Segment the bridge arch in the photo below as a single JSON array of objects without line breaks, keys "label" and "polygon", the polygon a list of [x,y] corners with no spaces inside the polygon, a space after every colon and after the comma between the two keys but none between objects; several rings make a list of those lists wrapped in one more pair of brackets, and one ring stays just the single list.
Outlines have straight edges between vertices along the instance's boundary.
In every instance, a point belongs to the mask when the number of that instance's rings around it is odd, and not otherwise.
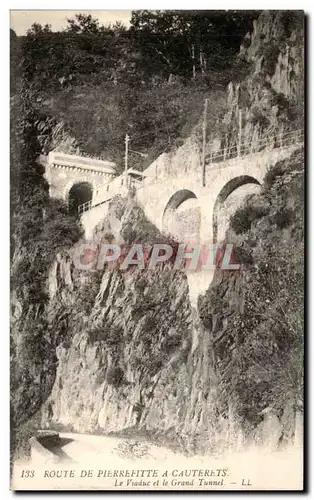
[{"label": "bridge arch", "polygon": [[165,208],[162,219],[162,229],[166,234],[170,234],[176,238],[186,242],[199,240],[200,236],[201,212],[196,194],[192,191],[187,189],[180,189],[172,195],[168,201]]},{"label": "bridge arch", "polygon": [[[216,243],[218,238],[218,233],[227,228],[223,228],[219,231],[219,219],[224,209],[225,204],[230,195],[243,186],[250,185],[255,187],[254,191],[256,191],[256,187],[260,188],[261,184],[255,177],[248,175],[244,175],[235,177],[228,181],[220,191],[215,201],[213,209],[212,221],[213,227],[213,242]],[[234,211],[239,207],[239,203],[234,203]],[[245,195],[249,194],[247,191]],[[243,193],[242,196],[243,199]]]},{"label": "bridge arch", "polygon": [[89,182],[84,181],[82,182],[78,182],[73,184],[71,188],[69,189],[67,199],[68,197],[68,201],[69,213],[72,215],[78,215],[78,207],[82,204],[92,200],[93,194],[93,185]]}]

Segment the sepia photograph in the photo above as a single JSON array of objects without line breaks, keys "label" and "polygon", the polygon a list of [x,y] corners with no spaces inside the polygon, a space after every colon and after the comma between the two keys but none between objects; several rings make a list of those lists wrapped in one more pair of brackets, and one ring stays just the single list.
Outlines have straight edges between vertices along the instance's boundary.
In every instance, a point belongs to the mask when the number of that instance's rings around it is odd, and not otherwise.
[{"label": "sepia photograph", "polygon": [[298,10],[10,10],[10,489],[16,491],[198,491],[304,491],[304,214],[305,210],[304,149],[305,13]]}]

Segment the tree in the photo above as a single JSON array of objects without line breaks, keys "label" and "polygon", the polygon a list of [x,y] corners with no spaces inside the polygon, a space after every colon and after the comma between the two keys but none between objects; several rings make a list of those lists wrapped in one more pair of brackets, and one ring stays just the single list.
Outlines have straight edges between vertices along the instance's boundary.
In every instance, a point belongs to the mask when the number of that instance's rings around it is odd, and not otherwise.
[{"label": "tree", "polygon": [[10,40],[11,42],[17,39],[17,36],[14,30],[11,28],[10,31]]},{"label": "tree", "polygon": [[74,18],[67,19],[68,25],[66,29],[67,32],[72,33],[79,34],[83,33],[98,34],[104,32],[104,27],[100,25],[98,20],[91,17],[91,15],[81,14],[76,14]]},{"label": "tree", "polygon": [[153,71],[158,71],[168,77],[173,73],[189,79],[195,79],[198,73],[204,77],[210,70],[223,68],[230,63],[230,59],[237,53],[244,36],[252,27],[252,22],[258,15],[259,11],[169,11],[139,11],[132,11],[131,26],[131,33],[135,46],[140,50],[144,57],[143,64]]},{"label": "tree", "polygon": [[50,33],[52,32],[50,24],[46,24],[43,26],[39,23],[36,22],[32,24],[31,28],[27,30],[27,36],[38,35]]}]

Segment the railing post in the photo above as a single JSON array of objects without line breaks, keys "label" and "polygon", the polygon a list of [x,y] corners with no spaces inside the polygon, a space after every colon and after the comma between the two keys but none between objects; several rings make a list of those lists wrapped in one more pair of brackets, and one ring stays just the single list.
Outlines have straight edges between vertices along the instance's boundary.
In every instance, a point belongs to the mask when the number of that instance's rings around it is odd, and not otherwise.
[{"label": "railing post", "polygon": [[282,131],[279,135],[279,142],[280,148],[282,148],[283,142],[283,138]]},{"label": "railing post", "polygon": [[238,156],[241,156],[241,152],[242,134],[242,111],[243,110],[239,109],[239,126],[238,143]]},{"label": "railing post", "polygon": [[203,123],[202,131],[203,133],[202,154],[202,186],[205,187],[206,183],[206,170],[205,161],[206,141],[206,134],[207,116],[208,100],[209,99],[205,98],[204,106]]}]

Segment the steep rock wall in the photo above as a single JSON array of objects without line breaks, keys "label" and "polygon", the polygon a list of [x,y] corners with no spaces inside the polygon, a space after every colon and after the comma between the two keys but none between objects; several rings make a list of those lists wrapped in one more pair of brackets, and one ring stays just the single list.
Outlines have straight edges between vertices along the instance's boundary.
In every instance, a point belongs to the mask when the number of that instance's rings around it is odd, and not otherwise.
[{"label": "steep rock wall", "polygon": [[[195,445],[191,443],[202,426],[208,426],[207,419],[206,401],[214,380],[209,344],[210,339],[189,302],[187,278],[183,272],[173,270],[169,264],[158,270],[142,270],[136,269],[124,273],[120,270],[105,270],[89,275],[74,268],[71,258],[59,257],[50,274],[51,315],[55,315],[55,303],[61,312],[59,318],[68,317],[69,337],[57,347],[58,366],[54,387],[43,411],[43,425],[49,421],[71,427],[80,432],[111,432],[133,427],[163,434],[171,433],[173,441],[184,444],[185,449]],[[121,223],[121,233],[125,239],[132,223],[133,238],[137,241],[140,236],[146,242],[148,234],[158,236],[158,231],[146,220],[142,211],[134,202],[119,200],[111,207],[117,216],[125,203]],[[109,232],[105,218],[97,234],[99,241]]]},{"label": "steep rock wall", "polygon": [[276,136],[280,136],[284,131],[300,129],[303,125],[304,71],[304,15],[302,11],[264,11],[253,24],[253,32],[246,35],[239,53],[239,62],[244,61],[250,65],[247,77],[239,83],[230,82],[227,93],[227,112],[221,121],[217,123],[218,133],[208,146],[208,151],[223,148],[238,147],[240,142],[243,149],[247,148],[252,151],[259,151],[259,142],[262,138],[272,140]]}]

